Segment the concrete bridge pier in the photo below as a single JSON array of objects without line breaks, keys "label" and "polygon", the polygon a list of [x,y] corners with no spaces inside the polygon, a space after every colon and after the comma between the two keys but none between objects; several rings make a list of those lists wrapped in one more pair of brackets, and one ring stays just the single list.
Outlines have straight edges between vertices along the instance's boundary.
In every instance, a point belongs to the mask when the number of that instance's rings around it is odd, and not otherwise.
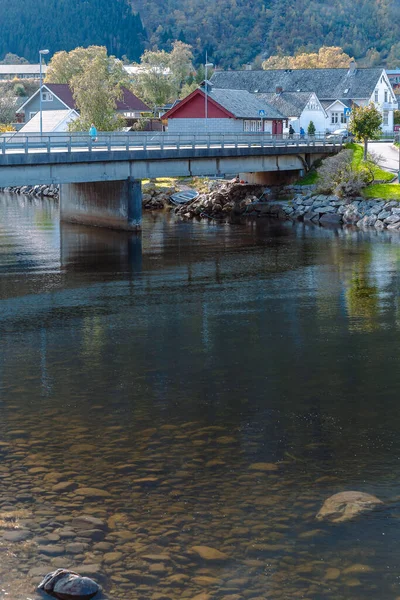
[{"label": "concrete bridge pier", "polygon": [[60,184],[60,221],[127,231],[140,231],[142,220],[142,196],[141,181],[131,177],[121,181],[101,181],[82,183]]}]

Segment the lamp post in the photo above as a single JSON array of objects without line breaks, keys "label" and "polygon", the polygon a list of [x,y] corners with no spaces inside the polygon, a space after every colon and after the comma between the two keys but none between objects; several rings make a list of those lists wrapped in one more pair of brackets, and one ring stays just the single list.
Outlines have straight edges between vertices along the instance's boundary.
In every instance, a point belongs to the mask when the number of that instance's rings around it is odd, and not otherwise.
[{"label": "lamp post", "polygon": [[214,63],[209,63],[208,60],[207,53],[206,51],[205,71],[205,127],[207,131],[208,125],[208,120],[207,122],[208,116],[208,91],[207,84],[208,70],[207,72],[208,67],[212,67]]},{"label": "lamp post", "polygon": [[49,50],[47,49],[43,49],[45,50],[39,50],[39,55],[40,75],[40,87],[39,91],[40,113],[40,134],[42,137],[42,56],[45,55],[49,54]]}]

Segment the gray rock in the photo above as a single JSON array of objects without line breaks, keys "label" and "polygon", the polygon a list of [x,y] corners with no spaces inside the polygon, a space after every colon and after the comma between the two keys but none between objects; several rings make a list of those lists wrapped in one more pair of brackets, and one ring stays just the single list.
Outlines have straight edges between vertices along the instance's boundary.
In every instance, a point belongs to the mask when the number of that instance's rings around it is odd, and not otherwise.
[{"label": "gray rock", "polygon": [[393,223],[387,225],[387,229],[395,230],[400,229],[400,220],[399,222]]},{"label": "gray rock", "polygon": [[74,572],[63,569],[57,569],[57,570],[45,576],[38,586],[38,590],[43,590],[61,600],[89,600],[95,596],[100,589],[99,585],[90,578],[81,576]]},{"label": "gray rock", "polygon": [[335,494],[327,499],[316,516],[317,520],[326,520],[334,523],[338,523],[350,520],[365,512],[370,511],[378,506],[383,504],[381,500],[370,494],[356,491],[348,491]]},{"label": "gray rock", "polygon": [[384,220],[385,223],[389,225],[395,224],[396,223],[400,221],[400,215],[392,215],[390,216]]},{"label": "gray rock", "polygon": [[384,223],[380,220],[379,219],[375,222],[374,226],[375,228],[380,229],[386,228],[385,227]]},{"label": "gray rock", "polygon": [[378,213],[378,219],[383,220],[391,216],[391,211],[385,209]]},{"label": "gray rock", "polygon": [[319,206],[317,207],[313,206],[313,210],[318,213],[322,214],[327,213],[334,213],[336,212],[336,208],[334,206],[328,205],[322,205],[324,206]]},{"label": "gray rock", "polygon": [[395,208],[399,206],[399,203],[397,201],[393,201],[393,200],[388,202],[384,205],[384,209],[387,210],[393,208]]},{"label": "gray rock", "polygon": [[6,531],[3,535],[3,539],[10,542],[19,542],[23,541],[27,539],[31,536],[31,532],[28,530],[21,529],[19,530],[14,530]]},{"label": "gray rock", "polygon": [[321,224],[328,224],[337,225],[341,223],[342,221],[342,217],[340,214],[334,213],[326,213],[321,216],[321,217],[319,221]]},{"label": "gray rock", "polygon": [[377,219],[377,216],[375,215],[365,215],[361,220],[357,222],[357,226],[360,227],[369,227],[374,226],[375,223]]},{"label": "gray rock", "polygon": [[343,222],[346,224],[355,224],[363,217],[362,213],[355,209],[351,209],[349,208],[343,215]]}]

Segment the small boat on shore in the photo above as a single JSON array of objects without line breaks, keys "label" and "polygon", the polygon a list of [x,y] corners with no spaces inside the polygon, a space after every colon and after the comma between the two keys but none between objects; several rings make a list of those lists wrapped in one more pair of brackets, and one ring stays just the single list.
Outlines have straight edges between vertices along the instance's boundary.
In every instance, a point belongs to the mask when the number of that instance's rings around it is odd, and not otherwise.
[{"label": "small boat on shore", "polygon": [[193,200],[199,196],[199,192],[195,190],[190,189],[186,189],[176,193],[170,196],[171,201],[175,204],[185,204]]}]

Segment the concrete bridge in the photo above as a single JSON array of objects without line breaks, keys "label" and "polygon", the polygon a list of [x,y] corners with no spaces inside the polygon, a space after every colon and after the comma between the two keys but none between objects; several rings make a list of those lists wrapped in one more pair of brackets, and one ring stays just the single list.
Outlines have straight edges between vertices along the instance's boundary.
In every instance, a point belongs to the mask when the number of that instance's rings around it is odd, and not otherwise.
[{"label": "concrete bridge", "polygon": [[141,227],[141,180],[148,178],[190,176],[219,176],[240,173],[250,182],[276,185],[291,176],[297,176],[309,169],[316,160],[338,152],[342,146],[342,140],[319,137],[296,139],[266,134],[222,134],[176,135],[151,132],[146,134],[132,133],[102,133],[93,141],[86,133],[41,135],[37,134],[5,134],[0,137],[0,188],[15,186],[43,184],[60,184],[60,210],[61,220],[117,229],[136,230]]}]

